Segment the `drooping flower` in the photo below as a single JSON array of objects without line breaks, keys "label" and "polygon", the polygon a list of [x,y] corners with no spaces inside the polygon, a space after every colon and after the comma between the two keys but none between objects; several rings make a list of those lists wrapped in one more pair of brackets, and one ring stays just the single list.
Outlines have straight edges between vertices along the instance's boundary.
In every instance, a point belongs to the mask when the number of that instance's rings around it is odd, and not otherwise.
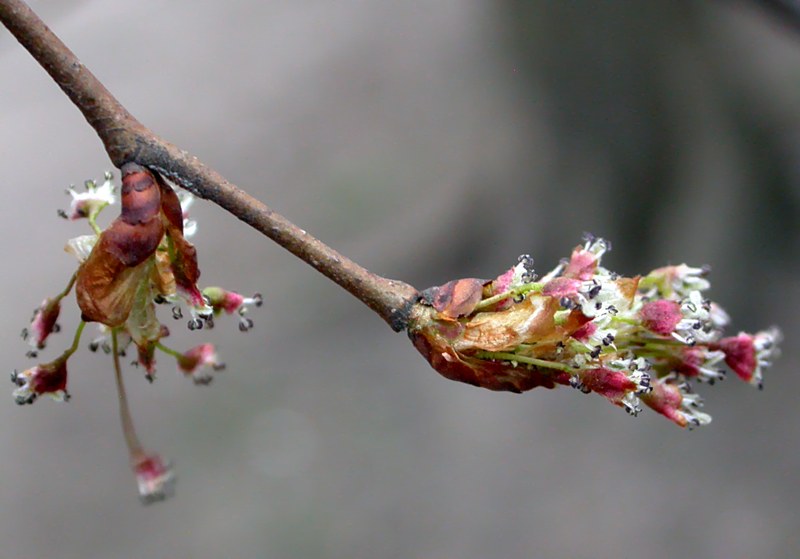
[{"label": "drooping flower", "polygon": [[133,460],[132,468],[135,474],[138,488],[139,497],[143,504],[150,504],[167,499],[174,494],[177,477],[171,462],[163,460],[160,455],[153,453],[144,453]]},{"label": "drooping flower", "polygon": [[[54,361],[12,374],[15,400],[20,404],[31,403],[44,393],[60,400],[67,400],[67,360],[78,349],[82,332],[87,321],[97,323],[101,333],[88,344],[93,353],[99,349],[112,356],[124,434],[143,503],[151,503],[167,497],[172,493],[175,476],[172,467],[158,455],[144,450],[134,430],[123,383],[120,358],[126,356],[131,344],[136,348],[136,359],[132,364],[143,368],[147,379],[153,382],[156,369],[156,353],[160,351],[176,359],[179,367],[199,385],[211,380],[210,371],[224,368],[211,344],[201,344],[183,354],[162,344],[170,331],[158,318],[157,305],[171,302],[173,318],[181,318],[183,305],[192,316],[188,327],[193,330],[212,325],[212,316],[224,308],[212,308],[198,285],[200,274],[195,247],[186,238],[197,229],[196,223],[188,219],[187,211],[194,197],[187,193],[177,193],[160,175],[133,163],[122,166],[121,213],[104,231],[95,223],[99,213],[118,198],[109,173],[101,186],[87,180],[85,193],[69,189],[73,201],[70,214],[59,212],[65,217],[86,218],[94,233],[71,238],[64,249],[78,260],[78,269],[63,292],[45,300],[37,310],[30,326],[23,330],[23,336],[38,350],[43,349],[49,335],[56,330],[62,300],[74,287],[81,317],[72,345]],[[213,288],[211,293],[221,293],[225,311],[239,313],[240,329],[248,329],[253,323],[245,314],[247,306],[261,306],[261,295],[248,298],[220,288]]]},{"label": "drooping flower", "polygon": [[11,375],[11,382],[17,386],[12,395],[18,405],[32,404],[39,396],[48,395],[57,401],[67,401],[70,396],[66,389],[67,381],[67,359],[62,356],[53,362],[37,365],[20,373],[15,370]]},{"label": "drooping flower", "polygon": [[224,363],[220,362],[213,344],[206,343],[194,347],[177,357],[177,362],[179,370],[188,376],[191,376],[195,384],[208,384],[214,379],[210,371],[219,371],[225,368]]},{"label": "drooping flower", "polygon": [[81,192],[77,192],[73,187],[68,188],[68,192],[71,196],[72,200],[69,213],[67,217],[72,220],[84,218],[93,218],[103,209],[108,205],[114,204],[116,200],[115,191],[115,187],[112,181],[113,177],[111,173],[107,172],[104,177],[105,181],[98,186],[94,180],[89,180],[84,183],[85,191]]},{"label": "drooping flower", "polygon": [[459,279],[423,292],[422,303],[413,308],[408,332],[416,348],[444,377],[493,390],[520,392],[540,386],[553,389],[558,384],[600,394],[632,415],[637,415],[645,404],[684,428],[709,424],[711,417],[699,410],[703,400],[691,390],[690,380],[712,383],[725,377],[720,369],[723,359],[743,380],[761,385],[761,369],[773,361],[779,336],[777,329],[725,339],[722,332],[730,320],[725,312],[701,293],[709,288],[708,269],[682,265],[660,268],[644,276],[622,277],[602,267],[601,258],[610,248],[608,241],[588,235],[567,260],[537,281],[524,262],[533,261],[526,254],[518,264],[493,280]]},{"label": "drooping flower", "polygon": [[40,350],[45,348],[47,338],[53,333],[58,331],[57,321],[60,314],[61,306],[60,307],[61,298],[46,298],[35,312],[29,328],[24,331],[23,336],[28,338],[30,345],[36,349]]}]

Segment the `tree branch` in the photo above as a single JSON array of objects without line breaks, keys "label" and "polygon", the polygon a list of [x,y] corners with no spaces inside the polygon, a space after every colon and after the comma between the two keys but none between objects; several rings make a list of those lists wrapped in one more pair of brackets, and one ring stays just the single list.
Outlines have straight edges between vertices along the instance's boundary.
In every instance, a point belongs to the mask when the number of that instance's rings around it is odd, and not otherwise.
[{"label": "tree branch", "polygon": [[0,20],[49,74],[81,112],[100,138],[113,164],[119,168],[130,161],[151,168],[187,190],[218,205],[271,239],[344,288],[372,309],[397,332],[406,328],[409,308],[417,299],[417,290],[411,285],[376,275],[340,254],[228,181],[194,157],[159,137],[133,117],[122,105],[22,0],[0,0]]}]

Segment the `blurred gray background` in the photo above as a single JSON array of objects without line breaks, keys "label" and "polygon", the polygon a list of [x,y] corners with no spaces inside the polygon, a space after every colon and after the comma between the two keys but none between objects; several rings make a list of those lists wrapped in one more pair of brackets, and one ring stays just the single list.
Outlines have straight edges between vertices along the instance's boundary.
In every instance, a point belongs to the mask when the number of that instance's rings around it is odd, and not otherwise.
[{"label": "blurred gray background", "polygon": [[[740,2],[587,2],[428,0],[412,2],[294,0],[209,2],[34,2],[33,7],[140,121],[219,170],[222,174],[364,266],[423,288],[463,276],[494,277],[527,251],[544,273],[589,230],[615,242],[604,264],[629,275],[669,263],[711,264],[714,298],[734,315],[733,330],[755,330],[779,323],[786,335],[783,358],[767,375],[763,394],[734,379],[703,391],[713,424],[689,433],[648,411],[635,420],[596,397],[562,389],[517,395],[494,393],[444,380],[363,305],[259,234],[209,203],[193,207],[203,282],[265,295],[253,332],[240,335],[233,320],[220,320],[213,332],[188,333],[174,323],[172,345],[183,349],[207,339],[216,343],[229,368],[209,387],[192,386],[162,355],[158,381],[150,386],[136,368],[125,369],[136,423],[146,446],[174,459],[179,472],[177,498],[154,507],[139,506],[121,435],[110,359],[82,350],[70,363],[71,402],[63,406],[46,399],[24,409],[0,397],[0,557],[147,558],[282,557],[400,558],[793,557],[798,556],[798,393],[798,209],[800,205],[800,34]],[[66,185],[97,177],[110,165],[95,134],[43,71],[4,29],[0,29],[0,152],[3,366],[8,370],[32,366],[19,332],[40,300],[59,291],[75,266],[61,248],[69,237],[88,232],[85,224],[58,219],[55,209],[67,207]],[[68,344],[78,314],[70,301],[45,359]]]}]

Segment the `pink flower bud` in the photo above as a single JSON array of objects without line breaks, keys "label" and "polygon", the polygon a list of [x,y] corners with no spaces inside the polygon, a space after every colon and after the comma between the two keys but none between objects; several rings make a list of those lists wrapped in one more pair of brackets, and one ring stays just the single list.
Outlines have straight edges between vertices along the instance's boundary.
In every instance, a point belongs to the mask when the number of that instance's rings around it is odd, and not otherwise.
[{"label": "pink flower bud", "polygon": [[714,347],[724,351],[726,364],[744,381],[762,388],[762,367],[769,366],[774,358],[778,356],[777,344],[781,338],[781,333],[776,327],[753,335],[742,332],[736,336],[721,339]]},{"label": "pink flower bud", "polygon": [[662,336],[670,336],[675,330],[675,328],[682,319],[680,304],[676,301],[660,299],[661,300],[652,301],[644,304],[639,312],[639,316],[644,327],[652,332]]}]

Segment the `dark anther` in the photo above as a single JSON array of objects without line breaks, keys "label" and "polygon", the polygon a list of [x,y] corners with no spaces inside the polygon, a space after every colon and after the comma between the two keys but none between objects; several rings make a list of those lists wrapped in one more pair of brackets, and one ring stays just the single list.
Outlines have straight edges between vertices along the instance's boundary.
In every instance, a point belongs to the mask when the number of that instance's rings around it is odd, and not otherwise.
[{"label": "dark anther", "polygon": [[705,277],[709,275],[711,271],[711,266],[707,264],[701,267],[700,277]]},{"label": "dark anther", "polygon": [[95,352],[99,349],[100,345],[101,344],[97,341],[93,341],[89,343],[88,347],[91,352]]},{"label": "dark anther", "polygon": [[205,318],[205,327],[208,329],[213,329],[215,325],[213,315],[209,315],[209,316]]},{"label": "dark anther", "polygon": [[101,344],[101,348],[104,353],[106,354],[110,354],[112,350],[112,349],[108,342],[106,341]]},{"label": "dark anther", "polygon": [[60,324],[56,323],[53,325],[52,332],[54,333],[58,333],[61,331],[61,327]]},{"label": "dark anther", "polygon": [[611,345],[614,341],[615,340],[614,335],[609,333],[604,337],[602,341],[603,345],[607,346]]},{"label": "dark anther", "polygon": [[592,299],[596,297],[600,292],[602,288],[602,286],[598,284],[596,284],[589,290],[588,295],[590,299]]},{"label": "dark anther", "polygon": [[225,370],[226,366],[226,364],[224,363],[218,363],[213,365],[212,366],[213,370],[216,371],[220,371]]},{"label": "dark anther", "polygon": [[180,320],[183,316],[181,308],[179,306],[175,306],[173,307],[172,308],[172,315],[175,320]]},{"label": "dark anther", "polygon": [[196,318],[191,320],[188,322],[188,328],[191,330],[198,330],[203,328],[203,322],[200,318]]},{"label": "dark anther", "polygon": [[562,308],[567,309],[572,309],[574,306],[574,302],[569,298],[565,296],[560,299],[559,302]]},{"label": "dark anther", "polygon": [[21,377],[16,369],[12,371],[11,376],[11,382],[16,385],[18,386],[22,386],[25,384],[25,380]]},{"label": "dark anther", "polygon": [[600,355],[601,351],[601,346],[595,346],[595,347],[591,352],[590,354],[592,358],[596,359]]},{"label": "dark anther", "polygon": [[64,219],[68,219],[68,216],[66,212],[62,209],[58,209],[57,211],[57,215],[62,218]]},{"label": "dark anther", "polygon": [[257,307],[261,307],[263,303],[263,299],[261,293],[255,293],[252,298],[253,298],[255,306]]},{"label": "dark anther", "polygon": [[23,328],[21,332],[21,336],[23,340],[27,340],[29,336],[29,331],[27,328]]},{"label": "dark anther", "polygon": [[26,357],[31,358],[36,358],[38,355],[37,351],[31,350],[26,353]]},{"label": "dark anther", "polygon": [[166,298],[162,295],[161,294],[157,294],[153,299],[154,303],[159,305],[167,302]]}]

